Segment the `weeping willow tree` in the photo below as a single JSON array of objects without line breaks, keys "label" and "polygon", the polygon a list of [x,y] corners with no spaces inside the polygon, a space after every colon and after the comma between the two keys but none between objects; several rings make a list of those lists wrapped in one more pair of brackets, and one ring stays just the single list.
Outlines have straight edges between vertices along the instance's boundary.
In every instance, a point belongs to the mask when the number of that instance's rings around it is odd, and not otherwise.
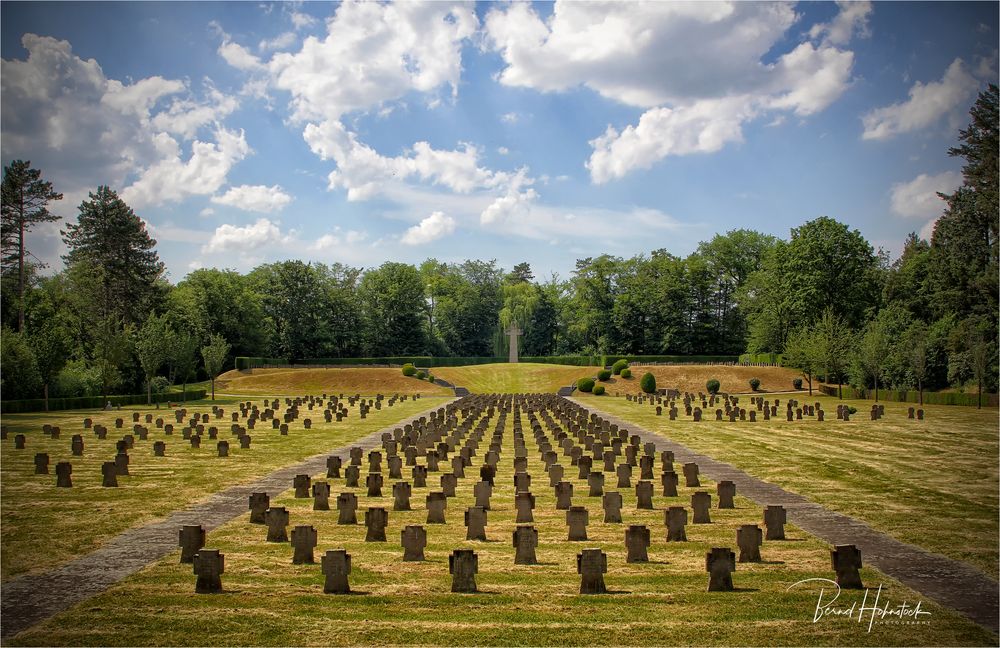
[{"label": "weeping willow tree", "polygon": [[539,299],[539,292],[534,284],[526,281],[521,282],[506,284],[502,287],[503,293],[503,305],[499,313],[499,319],[494,338],[494,352],[497,357],[507,356],[509,352],[509,339],[506,333],[507,329],[516,321],[521,331],[526,334]]}]

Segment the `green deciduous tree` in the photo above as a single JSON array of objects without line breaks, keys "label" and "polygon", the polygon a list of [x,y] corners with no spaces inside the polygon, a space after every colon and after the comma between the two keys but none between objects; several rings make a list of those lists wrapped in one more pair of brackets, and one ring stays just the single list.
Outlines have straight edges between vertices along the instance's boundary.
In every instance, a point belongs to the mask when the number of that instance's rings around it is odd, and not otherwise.
[{"label": "green deciduous tree", "polygon": [[786,343],[783,357],[786,365],[800,369],[807,379],[809,393],[811,397],[813,388],[813,376],[822,365],[822,357],[820,351],[819,337],[810,325],[803,325],[796,329],[789,335]]},{"label": "green deciduous tree", "polygon": [[411,265],[394,262],[386,262],[378,268],[367,271],[359,283],[358,294],[363,308],[367,346],[373,356],[414,355],[424,351],[427,339],[423,324],[425,315],[424,286],[419,272]]},{"label": "green deciduous tree", "polygon": [[197,356],[199,348],[198,338],[184,330],[175,333],[173,346],[170,350],[168,361],[174,379],[182,383],[182,399],[186,402],[186,387],[187,383],[194,373],[197,366]]},{"label": "green deciduous tree", "polygon": [[221,336],[214,334],[210,336],[209,343],[201,348],[201,352],[204,362],[206,371],[211,379],[212,400],[215,401],[215,379],[220,374],[230,350],[230,346],[225,339]]},{"label": "green deciduous tree", "polygon": [[68,340],[65,332],[56,322],[51,322],[44,326],[31,329],[27,339],[33,351],[39,376],[43,389],[43,397],[45,401],[45,411],[48,411],[48,403],[50,386],[66,363],[68,358]]},{"label": "green deciduous tree", "polygon": [[868,322],[861,334],[858,341],[856,355],[858,365],[862,372],[874,382],[875,396],[875,403],[879,401],[879,380],[882,375],[890,350],[890,342],[885,330],[885,324],[883,320],[876,318]]},{"label": "green deciduous tree", "polygon": [[134,346],[145,377],[147,396],[147,404],[151,404],[152,380],[162,366],[167,362],[176,343],[175,334],[165,316],[150,316],[142,326],[136,330]]},{"label": "green deciduous tree", "polygon": [[4,399],[22,399],[35,397],[41,382],[38,370],[36,359],[26,334],[4,328],[0,333],[0,365],[4,369],[0,373],[0,383]]},{"label": "green deciduous tree", "polygon": [[8,166],[4,167],[2,184],[0,190],[0,255],[3,273],[7,275],[16,270],[17,310],[18,331],[24,331],[25,313],[24,304],[26,284],[28,278],[26,255],[31,253],[25,248],[25,233],[38,223],[56,221],[60,217],[48,211],[47,206],[50,201],[61,200],[62,194],[54,191],[51,182],[41,180],[41,171],[30,167],[30,161],[15,160]]}]

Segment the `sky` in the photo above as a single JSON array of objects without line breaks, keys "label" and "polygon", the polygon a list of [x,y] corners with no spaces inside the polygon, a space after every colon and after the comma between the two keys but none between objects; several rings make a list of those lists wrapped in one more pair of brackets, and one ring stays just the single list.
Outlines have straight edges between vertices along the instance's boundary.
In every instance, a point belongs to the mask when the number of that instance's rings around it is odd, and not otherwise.
[{"label": "sky", "polygon": [[[89,192],[108,184],[144,219],[174,284],[194,269],[216,267],[244,272],[262,263],[291,259],[372,267],[387,261],[494,259],[505,269],[527,260],[538,278],[569,277],[577,259],[605,254],[631,256],[659,249],[684,257],[718,233],[745,227],[788,239],[791,229],[825,214],[859,230],[875,246],[897,256],[909,231],[928,237],[944,203],[936,196],[960,185],[961,160],[947,156],[979,91],[998,79],[998,2],[690,3],[560,2],[546,3],[3,2],[0,6],[0,153],[4,163],[27,159],[65,196],[50,209],[72,223]],[[32,230],[27,247],[54,272],[62,268],[60,222]]]}]

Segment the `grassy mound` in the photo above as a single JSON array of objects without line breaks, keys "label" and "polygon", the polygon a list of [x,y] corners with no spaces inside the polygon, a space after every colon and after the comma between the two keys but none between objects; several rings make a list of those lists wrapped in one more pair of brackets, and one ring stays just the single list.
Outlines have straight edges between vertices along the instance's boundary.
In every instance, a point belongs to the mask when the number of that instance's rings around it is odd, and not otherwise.
[{"label": "grassy mound", "polygon": [[451,390],[410,377],[403,376],[398,368],[303,369],[255,369],[251,372],[230,371],[220,376],[216,383],[216,391],[233,394],[280,395],[293,395],[331,393],[359,394],[415,394],[445,396],[453,395]]},{"label": "grassy mound", "polygon": [[525,363],[497,363],[491,364],[457,367],[441,367],[434,370],[435,375],[457,386],[467,387],[472,393],[555,393],[561,387],[573,384],[580,378],[595,375],[600,368],[545,364]]}]

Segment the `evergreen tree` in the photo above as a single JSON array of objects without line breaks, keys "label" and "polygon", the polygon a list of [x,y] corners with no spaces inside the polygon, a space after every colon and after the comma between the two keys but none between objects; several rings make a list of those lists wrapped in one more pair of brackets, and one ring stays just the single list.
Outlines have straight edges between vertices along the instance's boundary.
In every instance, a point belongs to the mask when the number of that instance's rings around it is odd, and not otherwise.
[{"label": "evergreen tree", "polygon": [[3,200],[0,209],[0,240],[3,274],[7,275],[17,269],[18,331],[23,331],[25,318],[24,301],[26,281],[26,254],[31,254],[25,248],[25,234],[35,224],[59,220],[58,216],[48,211],[47,202],[63,199],[62,194],[54,191],[50,182],[41,180],[41,171],[30,167],[30,161],[15,160],[4,168],[2,185],[0,191]]},{"label": "evergreen tree", "polygon": [[149,236],[144,223],[116,193],[106,186],[102,186],[79,206],[78,223],[69,225],[61,232],[70,252],[63,258],[69,267],[84,262],[102,269],[96,288],[98,293],[92,296],[103,317],[116,316],[128,324],[140,324],[154,308],[160,291],[157,282],[165,269],[155,250],[156,241]]}]

